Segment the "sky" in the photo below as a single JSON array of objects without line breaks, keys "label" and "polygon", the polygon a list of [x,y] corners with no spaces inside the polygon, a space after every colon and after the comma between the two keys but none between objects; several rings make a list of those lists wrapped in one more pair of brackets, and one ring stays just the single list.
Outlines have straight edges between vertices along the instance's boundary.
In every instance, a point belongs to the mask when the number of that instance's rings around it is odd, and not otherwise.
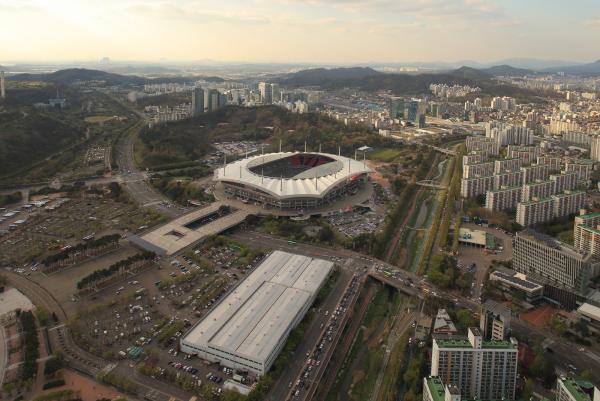
[{"label": "sky", "polygon": [[0,61],[24,62],[47,61],[88,61],[108,57],[112,60],[143,61],[173,61],[214,60],[232,62],[346,63],[391,62],[421,62],[469,60],[488,62],[515,57],[587,62],[600,59],[600,0],[246,0],[75,0],[0,0]]}]

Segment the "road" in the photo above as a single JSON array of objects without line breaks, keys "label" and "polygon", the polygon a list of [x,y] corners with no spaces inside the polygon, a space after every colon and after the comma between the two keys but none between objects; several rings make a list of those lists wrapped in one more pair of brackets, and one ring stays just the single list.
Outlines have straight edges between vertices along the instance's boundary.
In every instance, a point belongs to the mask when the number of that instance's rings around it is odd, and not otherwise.
[{"label": "road", "polygon": [[0,388],[2,387],[6,368],[8,363],[8,346],[4,327],[0,325]]}]

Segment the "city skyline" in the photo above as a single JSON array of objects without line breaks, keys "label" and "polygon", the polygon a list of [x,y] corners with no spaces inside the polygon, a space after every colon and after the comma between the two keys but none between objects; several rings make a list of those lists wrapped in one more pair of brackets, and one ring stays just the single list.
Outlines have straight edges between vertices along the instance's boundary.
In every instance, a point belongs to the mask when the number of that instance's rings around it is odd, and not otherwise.
[{"label": "city skyline", "polygon": [[458,0],[445,2],[438,0],[399,1],[383,0],[288,0],[274,3],[266,0],[209,2],[189,0],[179,1],[99,1],[77,2],[66,0],[49,3],[39,0],[0,0],[0,12],[5,16],[0,32],[5,37],[13,37],[18,32],[19,40],[4,42],[2,60],[14,62],[96,60],[106,56],[112,59],[134,61],[175,61],[216,60],[224,62],[302,62],[306,63],[433,62],[444,60],[476,60],[483,63],[508,58],[532,58],[589,62],[598,59],[600,55],[588,54],[600,32],[600,5],[589,0],[579,1],[576,7],[564,7],[565,3],[559,0],[548,1],[532,0],[526,3],[515,1]]}]

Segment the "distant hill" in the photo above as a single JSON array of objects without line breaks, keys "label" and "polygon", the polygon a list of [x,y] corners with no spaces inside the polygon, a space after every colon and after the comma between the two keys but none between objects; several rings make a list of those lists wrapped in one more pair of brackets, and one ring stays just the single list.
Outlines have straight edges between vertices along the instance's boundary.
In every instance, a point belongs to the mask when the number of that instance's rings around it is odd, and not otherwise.
[{"label": "distant hill", "polygon": [[534,75],[535,71],[528,69],[520,68],[516,68],[509,65],[503,64],[505,65],[500,65],[494,66],[487,68],[481,69],[481,71],[487,74],[494,76],[517,76]]},{"label": "distant hill", "polygon": [[600,75],[600,60],[591,63],[571,66],[565,66],[549,68],[544,70],[546,72],[563,72],[567,74],[576,75]]},{"label": "distant hill", "polygon": [[490,80],[493,76],[479,69],[474,68],[465,66],[463,66],[451,72],[449,74],[466,79],[477,81],[478,80]]},{"label": "distant hill", "polygon": [[109,85],[139,85],[156,82],[173,83],[180,83],[194,81],[201,78],[213,82],[221,82],[225,79],[218,77],[176,77],[154,78],[146,78],[133,75],[124,75],[97,70],[78,68],[72,68],[44,74],[36,74],[26,73],[14,75],[6,78],[9,80],[20,81],[40,81],[63,85],[68,85],[78,81],[104,81]]},{"label": "distant hill", "polygon": [[286,75],[279,81],[283,84],[293,86],[319,86],[327,82],[332,81],[352,80],[381,75],[383,74],[369,67],[354,67],[350,68],[333,68],[329,69],[321,68],[309,69]]}]

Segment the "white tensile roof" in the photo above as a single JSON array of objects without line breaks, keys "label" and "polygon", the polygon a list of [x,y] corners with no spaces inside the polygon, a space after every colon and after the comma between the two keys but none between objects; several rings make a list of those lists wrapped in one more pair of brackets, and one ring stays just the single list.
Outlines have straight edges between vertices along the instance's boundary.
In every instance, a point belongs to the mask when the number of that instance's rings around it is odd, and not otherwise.
[{"label": "white tensile roof", "polygon": [[373,172],[363,161],[358,161],[347,157],[324,153],[311,152],[308,154],[324,156],[332,159],[335,161],[311,168],[291,178],[277,178],[265,176],[253,172],[248,168],[255,168],[261,164],[302,153],[298,152],[281,152],[255,156],[235,161],[214,171],[214,180],[237,183],[255,187],[274,196],[281,198],[294,197],[322,197],[334,186],[357,175]]}]

